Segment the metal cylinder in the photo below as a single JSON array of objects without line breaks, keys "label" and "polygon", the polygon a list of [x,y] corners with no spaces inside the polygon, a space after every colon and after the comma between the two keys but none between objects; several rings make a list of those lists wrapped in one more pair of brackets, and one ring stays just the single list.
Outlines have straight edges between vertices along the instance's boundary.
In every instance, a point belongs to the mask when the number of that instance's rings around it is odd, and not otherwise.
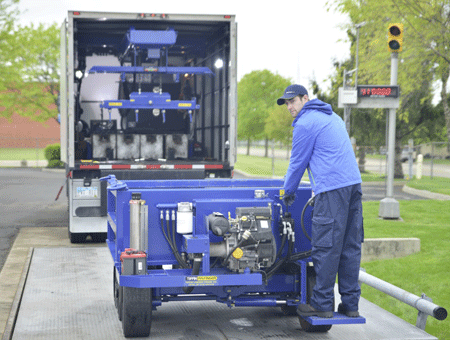
[{"label": "metal cylinder", "polygon": [[215,243],[210,243],[210,257],[220,257],[224,258],[226,257],[228,252],[227,250],[227,246],[225,241],[221,241],[223,242]]},{"label": "metal cylinder", "polygon": [[141,227],[140,219],[141,213],[140,215],[141,200],[130,200],[130,248],[137,250],[141,250],[141,238],[140,225]]},{"label": "metal cylinder", "polygon": [[439,320],[443,320],[447,317],[447,313],[446,309],[420,297],[406,291],[402,289],[360,270],[359,275],[359,281],[368,285],[397,299],[413,307],[422,312],[432,316]]}]

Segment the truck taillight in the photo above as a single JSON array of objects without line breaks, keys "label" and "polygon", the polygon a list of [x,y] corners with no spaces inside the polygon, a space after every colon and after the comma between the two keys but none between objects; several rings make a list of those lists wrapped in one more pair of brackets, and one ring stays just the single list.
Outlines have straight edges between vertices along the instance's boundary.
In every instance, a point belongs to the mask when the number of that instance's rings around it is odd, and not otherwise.
[{"label": "truck taillight", "polygon": [[76,11],[72,13],[74,14],[72,15],[80,15],[80,12]]}]

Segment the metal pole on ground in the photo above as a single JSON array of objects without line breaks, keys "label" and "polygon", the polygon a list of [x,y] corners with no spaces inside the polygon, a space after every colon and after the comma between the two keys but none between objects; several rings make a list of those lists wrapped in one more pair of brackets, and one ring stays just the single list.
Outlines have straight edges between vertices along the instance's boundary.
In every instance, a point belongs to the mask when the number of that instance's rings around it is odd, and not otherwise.
[{"label": "metal pole on ground", "polygon": [[[386,198],[380,201],[379,216],[384,219],[400,219],[399,202],[394,197],[394,182],[395,148],[396,120],[396,109],[390,107],[389,112],[389,128],[388,132],[387,171],[387,179]],[[398,52],[391,52],[391,85],[397,85],[398,65]]]}]

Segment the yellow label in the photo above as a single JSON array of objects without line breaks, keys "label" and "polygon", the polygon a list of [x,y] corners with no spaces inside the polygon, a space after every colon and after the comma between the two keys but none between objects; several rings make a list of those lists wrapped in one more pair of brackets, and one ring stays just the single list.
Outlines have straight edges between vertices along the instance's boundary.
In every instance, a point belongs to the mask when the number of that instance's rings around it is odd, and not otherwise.
[{"label": "yellow label", "polygon": [[166,99],[166,102],[171,102],[171,99]]},{"label": "yellow label", "polygon": [[122,106],[122,103],[120,102],[111,102],[110,101],[109,106]]},{"label": "yellow label", "polygon": [[279,196],[284,196],[285,193],[284,189],[280,189],[279,193],[281,195]]},{"label": "yellow label", "polygon": [[181,107],[190,107],[193,105],[189,103],[179,103],[178,106]]},{"label": "yellow label", "polygon": [[199,281],[212,281],[217,280],[217,276],[198,276],[197,279]]}]

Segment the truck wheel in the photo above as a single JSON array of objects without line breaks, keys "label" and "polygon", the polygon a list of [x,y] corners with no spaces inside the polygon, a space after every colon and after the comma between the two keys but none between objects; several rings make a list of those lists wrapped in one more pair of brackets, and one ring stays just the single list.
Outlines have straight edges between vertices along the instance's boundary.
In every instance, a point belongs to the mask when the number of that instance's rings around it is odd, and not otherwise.
[{"label": "truck wheel", "polygon": [[91,236],[94,243],[104,243],[106,241],[107,237],[107,233],[92,233]]},{"label": "truck wheel", "polygon": [[120,286],[118,280],[117,281],[116,269],[114,265],[113,267],[113,289],[114,303],[118,313],[118,317],[120,321],[122,321],[123,301],[123,287]]},{"label": "truck wheel", "polygon": [[[299,316],[299,320],[302,330],[306,332],[326,332],[330,330],[332,326],[333,325],[313,325],[307,322],[306,320]],[[313,289],[315,285],[316,281],[316,275],[313,267],[307,267],[307,294],[306,298],[308,305],[310,302],[311,298],[313,294]],[[334,296],[333,298],[333,307],[334,305]]]},{"label": "truck wheel", "polygon": [[84,243],[86,240],[87,234],[83,233],[73,233],[69,231],[69,238],[71,243],[73,244]]},{"label": "truck wheel", "polygon": [[122,321],[123,333],[125,337],[148,337],[150,333],[152,317],[152,288],[147,288],[122,287],[123,289],[123,306]]},{"label": "truck wheel", "polygon": [[297,315],[296,310],[297,310],[297,306],[293,305],[295,306],[282,305],[281,308],[282,311],[284,315],[290,316]]}]

